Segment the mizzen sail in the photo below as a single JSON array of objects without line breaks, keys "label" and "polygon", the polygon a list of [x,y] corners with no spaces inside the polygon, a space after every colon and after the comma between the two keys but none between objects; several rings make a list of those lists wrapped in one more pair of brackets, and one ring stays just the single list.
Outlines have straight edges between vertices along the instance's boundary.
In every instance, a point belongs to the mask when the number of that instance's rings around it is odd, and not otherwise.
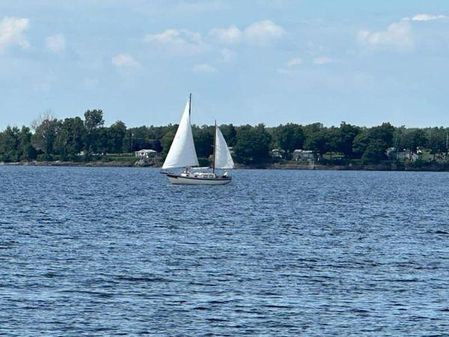
[{"label": "mizzen sail", "polygon": [[220,169],[230,169],[234,168],[234,163],[230,152],[226,142],[223,136],[223,135],[218,127],[216,127],[216,133],[215,138],[216,136],[215,153],[215,168]]}]

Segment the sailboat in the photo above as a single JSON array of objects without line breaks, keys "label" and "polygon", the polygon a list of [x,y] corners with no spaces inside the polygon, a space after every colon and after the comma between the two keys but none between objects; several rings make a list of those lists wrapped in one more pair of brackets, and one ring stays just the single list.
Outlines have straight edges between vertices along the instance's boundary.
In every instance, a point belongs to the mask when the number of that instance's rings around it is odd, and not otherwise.
[{"label": "sailboat", "polygon": [[[226,170],[234,168],[234,163],[230,152],[224,137],[215,122],[215,133],[212,172],[206,168],[198,168],[199,164],[195,148],[190,120],[191,112],[192,95],[190,94],[183,113],[176,133],[162,168],[162,170],[175,169],[182,169],[182,173],[165,173],[172,184],[209,185],[222,185],[230,183],[232,178]],[[218,174],[218,170],[225,170],[223,174]]]}]

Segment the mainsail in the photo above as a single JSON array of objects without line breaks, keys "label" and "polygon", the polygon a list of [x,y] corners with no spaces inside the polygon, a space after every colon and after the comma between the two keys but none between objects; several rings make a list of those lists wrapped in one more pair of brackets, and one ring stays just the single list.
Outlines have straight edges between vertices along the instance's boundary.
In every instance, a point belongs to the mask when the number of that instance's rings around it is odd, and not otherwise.
[{"label": "mainsail", "polygon": [[198,160],[194,144],[190,120],[190,115],[191,99],[189,99],[184,110],[183,114],[173,141],[164,163],[161,169],[166,169],[184,167],[199,166]]},{"label": "mainsail", "polygon": [[218,127],[216,127],[215,144],[215,168],[222,169],[230,169],[234,168],[234,163],[230,152],[226,142],[223,135]]}]

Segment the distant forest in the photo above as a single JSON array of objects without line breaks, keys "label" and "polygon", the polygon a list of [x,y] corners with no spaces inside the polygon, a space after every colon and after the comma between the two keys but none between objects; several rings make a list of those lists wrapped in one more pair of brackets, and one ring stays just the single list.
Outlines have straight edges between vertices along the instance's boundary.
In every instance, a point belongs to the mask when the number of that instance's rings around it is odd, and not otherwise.
[{"label": "distant forest", "polygon": [[[320,123],[301,125],[290,123],[273,127],[267,127],[262,124],[235,126],[231,124],[220,125],[222,132],[233,152],[234,160],[243,165],[255,166],[278,162],[288,162],[295,158],[294,151],[298,149],[309,150],[316,161],[325,164],[376,164],[388,161],[414,162],[414,165],[426,165],[426,163],[446,163],[447,159],[449,128],[438,127],[428,128],[416,128],[396,127],[387,122],[375,127],[362,127],[343,122],[338,126],[327,127]],[[104,157],[112,154],[133,156],[133,152],[142,149],[153,149],[159,153],[158,157],[162,161],[170,146],[178,125],[156,126],[145,126],[129,128],[120,120],[109,126],[104,125],[103,112],[99,110],[87,110],[84,115],[84,120],[80,117],[57,119],[50,116],[42,117],[30,127],[8,127],[0,133],[0,161],[5,162],[34,161],[85,161],[100,160]],[[213,150],[214,127],[207,125],[192,127],[197,154],[206,163]]]}]

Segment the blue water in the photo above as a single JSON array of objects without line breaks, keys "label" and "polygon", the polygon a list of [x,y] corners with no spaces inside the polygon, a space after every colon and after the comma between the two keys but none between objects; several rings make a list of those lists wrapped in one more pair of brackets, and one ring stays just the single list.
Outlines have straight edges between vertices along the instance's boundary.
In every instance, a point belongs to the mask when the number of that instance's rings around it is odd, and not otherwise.
[{"label": "blue water", "polygon": [[0,167],[0,336],[324,336],[449,336],[449,173],[293,171],[249,170],[236,171],[231,186],[171,186],[156,169],[106,168]]}]

